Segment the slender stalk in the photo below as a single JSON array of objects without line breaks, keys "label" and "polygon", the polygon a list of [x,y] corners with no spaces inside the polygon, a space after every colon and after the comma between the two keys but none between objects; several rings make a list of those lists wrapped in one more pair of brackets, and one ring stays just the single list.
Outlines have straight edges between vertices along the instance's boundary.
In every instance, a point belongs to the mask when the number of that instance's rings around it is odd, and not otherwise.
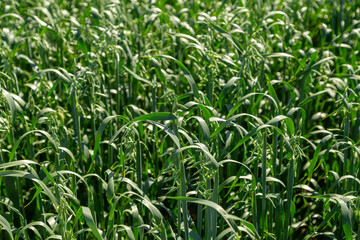
[{"label": "slender stalk", "polygon": [[[294,157],[293,155],[290,159],[289,166],[287,182],[287,193],[286,197],[287,201],[286,206],[286,218],[284,233],[284,239],[288,239],[289,228],[290,228],[292,220],[291,219],[291,207],[293,195],[294,175],[295,177],[294,168]],[[289,238],[292,239],[292,237]]]},{"label": "slender stalk", "polygon": [[[219,169],[217,169],[215,173],[214,179],[213,194],[213,202],[217,204],[219,203]],[[212,238],[215,239],[217,235],[217,228],[218,224],[217,221],[218,217],[217,212],[215,209],[212,209],[212,217],[211,215],[212,223],[212,228],[211,226],[212,232]]]},{"label": "slender stalk", "polygon": [[[143,184],[142,180],[143,176],[143,169],[142,171],[143,165],[143,154],[142,147],[140,139],[137,141],[136,148],[136,174],[137,184],[140,189],[143,190]],[[142,216],[143,212],[143,206],[141,202],[138,206],[139,210],[139,212]],[[143,239],[144,235],[142,228],[140,231],[140,239]]]},{"label": "slender stalk", "polygon": [[[276,178],[277,178],[277,165],[278,141],[278,132],[276,131],[274,131],[273,136],[273,146],[272,144],[273,149],[272,150],[273,154],[272,159],[273,177]],[[272,207],[271,206],[269,215],[270,217],[269,221],[270,225],[270,232],[273,232],[273,227],[275,222],[274,215],[274,208]],[[276,184],[273,184],[272,187],[272,193],[276,193],[278,192]],[[276,124],[276,128],[278,125],[279,124]]]},{"label": "slender stalk", "polygon": [[[350,162],[349,155],[349,151],[348,146],[345,146],[344,155],[344,165],[342,174],[343,176],[347,175],[349,170],[352,171],[351,169],[347,169],[352,166],[353,168],[353,164],[350,163],[350,167],[349,165],[349,160]],[[347,142],[349,137],[350,125],[350,113],[348,112],[345,113],[344,124],[344,133],[345,141]],[[352,183],[351,185],[350,178],[347,186],[348,192],[349,190],[350,192]]]},{"label": "slender stalk", "polygon": [[[76,91],[75,86],[73,90],[71,93],[71,112],[73,123],[73,127],[75,132],[75,136],[77,147],[74,149],[78,149],[79,153],[77,156],[81,159],[82,157],[81,137],[80,130],[80,125],[78,113],[77,108],[77,102]],[[80,169],[83,169],[83,164],[81,160],[80,163]]]},{"label": "slender stalk", "polygon": [[212,98],[214,85],[213,81],[214,82],[212,74],[212,69],[210,67],[206,66],[207,78],[208,78],[207,81],[207,97],[211,104],[212,106],[213,102],[213,96]]},{"label": "slender stalk", "polygon": [[[211,239],[213,234],[212,233],[213,229],[212,228],[213,225],[212,224],[213,219],[212,218],[212,209],[208,207],[207,207],[205,211],[205,233],[206,239]],[[206,178],[206,189],[212,189],[211,182],[211,180],[208,175]]]},{"label": "slender stalk", "polygon": [[[155,176],[158,176],[159,172],[160,173],[158,157],[157,156],[156,141],[153,141],[152,144],[152,158],[155,168]],[[152,112],[157,112],[157,99],[156,94],[157,90],[156,83],[156,78],[155,76],[154,83],[155,83],[153,87],[152,88]],[[158,138],[157,133],[157,128],[156,124],[154,124],[152,125],[153,129],[153,136],[155,140]]]},{"label": "slender stalk", "polygon": [[[181,202],[182,208],[182,218],[184,225],[185,239],[188,240],[189,238],[189,230],[188,217],[187,212],[188,214],[187,208],[187,204],[186,200],[182,200]],[[183,161],[181,161],[180,170],[180,182],[181,196],[186,197],[186,186],[185,173],[185,169]]]},{"label": "slender stalk", "polygon": [[266,183],[266,178],[267,160],[267,151],[266,153],[267,147],[267,133],[268,132],[264,131],[263,141],[262,158],[262,220],[261,225],[262,231],[266,231],[266,225],[265,227],[267,217],[266,204],[266,194],[267,190]]}]

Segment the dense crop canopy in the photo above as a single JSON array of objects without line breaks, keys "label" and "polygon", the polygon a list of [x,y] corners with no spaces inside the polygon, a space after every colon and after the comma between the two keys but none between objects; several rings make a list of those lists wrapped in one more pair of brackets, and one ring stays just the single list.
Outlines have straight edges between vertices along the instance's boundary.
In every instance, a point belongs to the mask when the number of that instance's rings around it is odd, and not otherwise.
[{"label": "dense crop canopy", "polygon": [[360,239],[360,21],[360,2],[356,0],[281,0],[170,0],[146,0],[140,1],[118,0],[0,0],[0,239],[141,239]]}]

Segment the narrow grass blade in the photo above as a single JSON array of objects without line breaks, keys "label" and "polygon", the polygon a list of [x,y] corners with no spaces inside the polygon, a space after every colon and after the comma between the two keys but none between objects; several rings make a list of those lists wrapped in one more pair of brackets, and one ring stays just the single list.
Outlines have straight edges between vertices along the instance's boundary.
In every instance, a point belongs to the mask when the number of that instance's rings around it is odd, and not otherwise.
[{"label": "narrow grass blade", "polygon": [[106,238],[101,235],[93,219],[90,209],[87,207],[82,206],[82,212],[85,220],[87,224],[96,238],[99,240],[105,240]]},{"label": "narrow grass blade", "polygon": [[9,223],[1,214],[0,216],[0,224],[5,231],[8,232],[9,235],[12,240],[14,239],[10,224]]}]

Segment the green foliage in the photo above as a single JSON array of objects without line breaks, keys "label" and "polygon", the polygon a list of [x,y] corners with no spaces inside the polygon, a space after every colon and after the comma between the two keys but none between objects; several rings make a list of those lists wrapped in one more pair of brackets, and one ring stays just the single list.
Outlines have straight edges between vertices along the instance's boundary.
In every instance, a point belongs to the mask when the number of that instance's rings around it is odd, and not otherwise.
[{"label": "green foliage", "polygon": [[0,239],[262,239],[360,239],[360,74],[360,20],[360,1],[301,0],[297,1],[194,0],[182,1],[38,0],[1,0],[0,8]]}]

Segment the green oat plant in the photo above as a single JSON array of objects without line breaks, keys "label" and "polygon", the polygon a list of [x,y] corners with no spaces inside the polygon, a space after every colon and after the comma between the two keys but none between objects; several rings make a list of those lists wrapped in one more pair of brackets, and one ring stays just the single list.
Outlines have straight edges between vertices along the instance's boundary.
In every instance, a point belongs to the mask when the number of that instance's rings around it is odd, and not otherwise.
[{"label": "green oat plant", "polygon": [[358,0],[275,1],[265,0],[257,1],[235,0],[214,1],[187,0],[134,1],[122,0],[38,0],[2,0],[0,7],[0,239],[110,239],[360,239],[360,74],[360,16]]}]

